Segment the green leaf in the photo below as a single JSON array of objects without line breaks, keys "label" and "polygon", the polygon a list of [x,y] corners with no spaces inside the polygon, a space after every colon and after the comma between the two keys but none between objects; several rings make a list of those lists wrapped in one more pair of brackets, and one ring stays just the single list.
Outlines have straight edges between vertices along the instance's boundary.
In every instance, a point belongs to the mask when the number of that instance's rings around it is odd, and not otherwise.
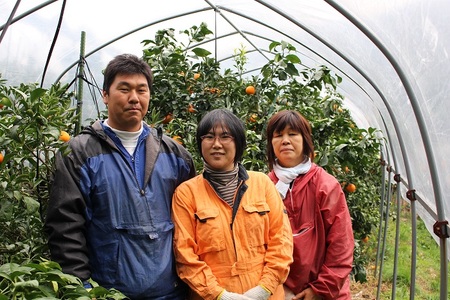
[{"label": "green leaf", "polygon": [[30,101],[33,102],[38,101],[38,99],[42,97],[46,92],[46,89],[40,88],[38,88],[34,90],[30,93]]},{"label": "green leaf", "polygon": [[271,51],[276,47],[282,44],[279,42],[274,41],[270,43],[269,47],[269,51]]},{"label": "green leaf", "polygon": [[17,282],[14,284],[16,288],[19,287],[38,287],[39,285],[39,281],[37,280],[31,280],[27,281]]},{"label": "green leaf", "polygon": [[197,56],[202,57],[206,57],[212,53],[207,50],[202,48],[197,47],[197,48],[192,49],[192,50]]},{"label": "green leaf", "polygon": [[4,105],[5,106],[10,107],[12,106],[12,102],[11,101],[8,97],[2,97],[0,103]]},{"label": "green leaf", "polygon": [[17,142],[21,143],[22,142],[19,136],[19,125],[15,125],[11,127],[9,131],[9,137]]},{"label": "green leaf", "polygon": [[298,70],[297,69],[294,64],[290,63],[288,63],[285,70],[287,71],[285,72],[292,76],[298,76],[299,74]]},{"label": "green leaf", "polygon": [[30,213],[34,212],[38,210],[40,206],[39,202],[32,198],[27,196],[24,196],[23,199],[27,208],[27,211]]},{"label": "green leaf", "polygon": [[301,61],[299,57],[293,54],[289,54],[287,55],[286,56],[286,60],[290,61],[290,62],[295,64],[300,63],[301,63]]}]

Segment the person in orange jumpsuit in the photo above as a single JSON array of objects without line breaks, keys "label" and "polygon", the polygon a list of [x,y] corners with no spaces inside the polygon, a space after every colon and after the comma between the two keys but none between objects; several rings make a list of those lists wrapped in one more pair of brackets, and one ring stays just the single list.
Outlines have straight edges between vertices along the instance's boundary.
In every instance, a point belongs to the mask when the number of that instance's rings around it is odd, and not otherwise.
[{"label": "person in orange jumpsuit", "polygon": [[227,109],[216,109],[206,114],[199,123],[196,134],[198,149],[204,161],[204,169],[202,173],[180,185],[174,193],[172,206],[174,225],[174,247],[179,277],[188,284],[191,290],[190,299],[249,300],[284,299],[283,283],[289,272],[289,266],[292,262],[292,233],[284,206],[279,193],[267,175],[261,172],[247,171],[240,162],[246,145],[245,128],[241,120]]},{"label": "person in orange jumpsuit", "polygon": [[352,269],[354,243],[354,239],[351,220],[345,197],[339,182],[322,168],[313,163],[314,149],[310,124],[299,112],[290,110],[285,110],[277,113],[270,118],[266,129],[267,139],[267,155],[271,178],[282,196],[289,218],[293,232],[294,252],[294,261],[291,267],[289,275],[284,285],[286,290],[286,299],[320,300],[347,300],[351,299],[349,275]]}]

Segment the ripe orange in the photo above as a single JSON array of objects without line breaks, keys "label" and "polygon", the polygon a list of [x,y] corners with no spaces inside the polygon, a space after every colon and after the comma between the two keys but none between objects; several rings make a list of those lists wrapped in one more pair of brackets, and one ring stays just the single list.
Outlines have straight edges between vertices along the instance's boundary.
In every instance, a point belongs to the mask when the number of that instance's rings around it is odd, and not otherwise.
[{"label": "ripe orange", "polygon": [[195,73],[193,78],[196,80],[201,77],[201,74],[199,73]]},{"label": "ripe orange", "polygon": [[4,156],[1,152],[0,154],[0,165],[2,163],[4,159]]},{"label": "ripe orange", "polygon": [[258,115],[255,113],[254,113],[250,116],[249,120],[251,123],[255,123],[257,121]]},{"label": "ripe orange", "polygon": [[355,185],[351,183],[349,184],[345,187],[346,191],[350,193],[354,193],[356,190],[356,185]]},{"label": "ripe orange", "polygon": [[70,139],[70,135],[65,131],[61,131],[60,134],[59,140],[60,140],[64,142],[68,142]]},{"label": "ripe orange", "polygon": [[188,108],[188,112],[193,113],[197,112],[196,111],[196,110],[193,105],[194,104],[189,104]]},{"label": "ripe orange", "polygon": [[255,94],[256,91],[254,86],[250,85],[246,87],[245,91],[248,95],[252,95]]},{"label": "ripe orange", "polygon": [[350,171],[349,167],[347,166],[344,167],[344,172],[347,173]]},{"label": "ripe orange", "polygon": [[369,237],[367,236],[365,237],[361,240],[365,243],[367,243],[369,241]]},{"label": "ripe orange", "polygon": [[162,122],[163,124],[167,124],[171,121],[173,120],[173,117],[172,113],[168,113],[164,118]]},{"label": "ripe orange", "polygon": [[172,139],[173,139],[178,143],[181,145],[183,144],[182,141],[181,137],[177,135],[173,136]]}]

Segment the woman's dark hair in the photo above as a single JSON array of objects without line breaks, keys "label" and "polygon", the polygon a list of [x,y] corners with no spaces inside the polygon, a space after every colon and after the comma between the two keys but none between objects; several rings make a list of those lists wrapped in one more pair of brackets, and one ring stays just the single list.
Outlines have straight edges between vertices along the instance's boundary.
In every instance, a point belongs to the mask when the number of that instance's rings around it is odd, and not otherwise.
[{"label": "woman's dark hair", "polygon": [[208,134],[212,130],[219,126],[234,138],[236,149],[236,154],[234,160],[235,163],[241,161],[244,151],[246,147],[246,142],[245,127],[242,121],[230,111],[226,109],[216,109],[207,113],[202,119],[199,123],[197,128],[196,135],[196,139],[198,151],[202,156],[202,141],[201,136]]},{"label": "woman's dark hair", "polygon": [[313,160],[314,158],[314,147],[312,137],[312,133],[311,126],[307,119],[297,111],[289,110],[284,110],[275,114],[269,119],[268,124],[266,129],[267,145],[267,158],[270,170],[272,170],[276,158],[272,144],[273,135],[277,132],[280,132],[289,126],[294,130],[299,132],[303,138],[303,154],[309,157]]},{"label": "woman's dark hair", "polygon": [[104,72],[103,90],[108,94],[111,85],[114,81],[116,76],[119,74],[141,74],[146,77],[149,89],[151,90],[152,85],[153,81],[153,77],[151,69],[149,65],[142,59],[134,55],[130,54],[122,54],[117,56],[112,60],[108,64]]}]

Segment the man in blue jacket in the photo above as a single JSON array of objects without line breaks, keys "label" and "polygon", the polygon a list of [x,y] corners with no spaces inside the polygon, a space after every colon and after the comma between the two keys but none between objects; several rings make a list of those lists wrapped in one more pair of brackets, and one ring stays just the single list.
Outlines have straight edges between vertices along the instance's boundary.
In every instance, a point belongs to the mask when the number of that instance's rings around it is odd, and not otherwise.
[{"label": "man in blue jacket", "polygon": [[152,83],[152,73],[148,63],[133,55],[123,54],[110,61],[104,73],[103,100],[108,110],[108,118],[84,129],[81,133],[70,141],[68,154],[58,153],[56,159],[56,169],[52,186],[45,225],[48,235],[52,260],[60,264],[64,272],[75,275],[87,284],[90,277],[103,287],[118,289],[131,299],[186,299],[186,290],[176,274],[172,244],[173,224],[171,220],[171,201],[174,190],[180,183],[194,176],[195,171],[191,155],[181,146],[172,139],[163,134],[162,130],[149,127],[143,120],[148,110]]}]

